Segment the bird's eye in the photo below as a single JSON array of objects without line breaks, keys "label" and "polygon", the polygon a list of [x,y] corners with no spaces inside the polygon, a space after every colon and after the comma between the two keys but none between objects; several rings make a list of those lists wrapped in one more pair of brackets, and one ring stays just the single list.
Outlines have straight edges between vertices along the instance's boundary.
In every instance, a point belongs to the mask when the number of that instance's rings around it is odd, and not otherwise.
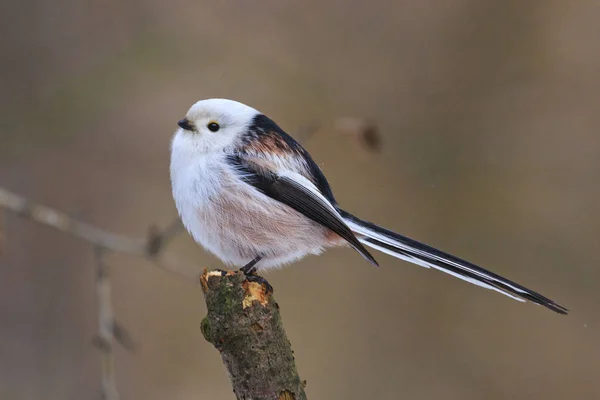
[{"label": "bird's eye", "polygon": [[208,129],[213,132],[217,132],[220,128],[219,124],[215,122],[210,122],[207,126]]}]

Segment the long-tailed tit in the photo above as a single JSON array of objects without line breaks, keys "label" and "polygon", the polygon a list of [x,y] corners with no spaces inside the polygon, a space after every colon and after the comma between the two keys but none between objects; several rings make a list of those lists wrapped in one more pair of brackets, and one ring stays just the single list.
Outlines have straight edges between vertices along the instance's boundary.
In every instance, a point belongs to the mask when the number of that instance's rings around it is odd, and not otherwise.
[{"label": "long-tailed tit", "polygon": [[266,283],[264,279],[255,274],[257,270],[264,270],[295,261],[308,254],[319,254],[327,247],[350,246],[372,264],[378,265],[366,246],[427,268],[434,268],[479,286],[499,292],[519,301],[528,300],[565,315],[567,310],[546,297],[469,262],[361,219],[340,208],[324,175],[307,151],[272,120],[255,109],[235,101],[223,99],[209,99],[196,102],[178,123],[179,127],[172,140],[170,172],[175,203],[184,225],[196,241],[227,264],[240,267],[249,278]]}]

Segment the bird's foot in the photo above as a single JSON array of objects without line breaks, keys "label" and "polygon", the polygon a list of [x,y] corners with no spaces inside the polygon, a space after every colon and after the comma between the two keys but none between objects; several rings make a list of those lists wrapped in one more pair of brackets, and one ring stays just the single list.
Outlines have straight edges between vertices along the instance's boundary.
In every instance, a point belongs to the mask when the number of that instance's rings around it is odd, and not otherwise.
[{"label": "bird's foot", "polygon": [[265,294],[269,294],[273,293],[273,288],[266,279],[256,274],[257,271],[256,264],[261,260],[262,256],[257,256],[251,261],[240,269],[244,274],[248,282],[255,282],[261,285],[264,285],[265,290]]},{"label": "bird's foot", "polygon": [[243,267],[239,270],[244,273],[247,276],[251,275],[256,274],[257,270],[255,265],[251,263],[248,264]]},{"label": "bird's foot", "polygon": [[240,269],[246,276],[250,275],[255,274],[257,270],[256,265],[261,259],[262,258],[261,256],[257,256],[251,261]]}]

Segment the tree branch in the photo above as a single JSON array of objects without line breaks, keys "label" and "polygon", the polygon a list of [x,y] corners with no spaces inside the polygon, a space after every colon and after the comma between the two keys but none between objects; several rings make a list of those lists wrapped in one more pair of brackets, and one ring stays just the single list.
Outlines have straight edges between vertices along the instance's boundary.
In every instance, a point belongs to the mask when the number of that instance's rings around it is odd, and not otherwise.
[{"label": "tree branch", "polygon": [[8,228],[8,211],[3,209],[1,213],[0,211],[0,259],[2,259],[5,255],[7,251],[6,235],[6,231]]},{"label": "tree branch", "polygon": [[208,311],[208,315],[203,320],[201,326],[203,335],[208,342],[212,343],[221,355],[229,374],[237,400],[306,400],[304,389],[305,383],[299,379],[291,346],[284,330],[278,306],[271,294],[266,294],[264,286],[254,282],[248,282],[242,272],[205,271],[200,279]]},{"label": "tree branch", "polygon": [[[21,216],[80,238],[89,242],[107,251],[145,258],[151,261],[160,268],[180,276],[191,282],[197,279],[197,275],[187,273],[183,263],[174,255],[163,251],[167,241],[181,231],[180,224],[173,222],[166,231],[168,240],[160,240],[164,235],[155,229],[151,230],[147,238],[133,238],[113,233],[83,222],[71,217],[66,214],[35,202],[31,200],[0,187],[0,207],[11,211]],[[159,244],[155,245],[158,240]]]},{"label": "tree branch", "polygon": [[[118,400],[119,396],[116,384],[114,358],[114,342],[120,343],[125,349],[132,351],[134,346],[131,338],[124,327],[115,321],[111,300],[111,286],[105,261],[107,253],[112,252],[144,257],[152,262],[157,266],[192,281],[192,277],[182,268],[182,264],[177,261],[174,255],[162,251],[169,240],[179,233],[182,229],[178,220],[174,221],[164,233],[155,228],[151,229],[146,239],[137,239],[115,234],[77,220],[63,213],[46,206],[34,202],[0,187],[0,207],[3,213],[0,217],[6,217],[6,212],[11,211],[19,215],[88,241],[94,245],[94,261],[96,269],[96,292],[98,311],[98,334],[93,341],[94,346],[100,350],[102,363],[101,368],[102,380],[101,378],[102,395],[104,400]],[[2,254],[7,234],[5,230],[4,218],[0,218],[0,257]]]},{"label": "tree branch", "polygon": [[96,346],[101,350],[102,399],[107,400],[118,400],[119,397],[116,384],[114,358],[113,346],[114,338],[114,319],[111,300],[111,287],[107,267],[104,260],[104,249],[97,247],[94,250],[96,270],[96,292],[98,307],[98,334]]}]

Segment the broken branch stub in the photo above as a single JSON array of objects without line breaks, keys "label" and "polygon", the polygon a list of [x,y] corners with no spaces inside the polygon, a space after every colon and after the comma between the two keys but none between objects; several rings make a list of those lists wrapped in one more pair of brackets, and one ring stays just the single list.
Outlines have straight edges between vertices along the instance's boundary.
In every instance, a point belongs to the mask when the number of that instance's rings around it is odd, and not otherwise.
[{"label": "broken branch stub", "polygon": [[201,328],[204,336],[220,353],[228,371],[234,392],[239,400],[306,400],[304,389],[305,383],[299,379],[291,346],[284,331],[278,306],[271,294],[266,294],[264,286],[254,282],[248,282],[242,272],[209,271],[205,270],[200,279],[208,311],[208,315],[202,321]]}]

